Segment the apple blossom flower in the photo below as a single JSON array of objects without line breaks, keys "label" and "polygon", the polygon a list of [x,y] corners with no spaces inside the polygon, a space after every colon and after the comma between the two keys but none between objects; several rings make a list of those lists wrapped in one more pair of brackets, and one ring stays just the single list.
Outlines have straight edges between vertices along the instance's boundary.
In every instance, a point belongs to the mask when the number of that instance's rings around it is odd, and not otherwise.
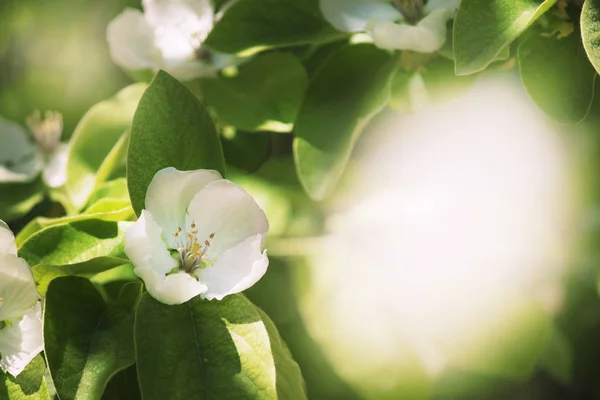
[{"label": "apple blossom flower", "polygon": [[409,50],[424,53],[431,53],[437,51],[444,45],[447,35],[447,23],[454,15],[461,0],[320,0],[321,11],[326,19],[336,28],[342,31],[355,33],[366,32],[371,36],[375,45],[379,48],[393,50]]},{"label": "apple blossom flower", "polygon": [[0,220],[0,370],[15,376],[21,373],[34,357],[43,350],[43,337],[41,307],[40,300],[30,268],[26,261],[21,258],[17,257],[17,250],[14,236],[6,224]]},{"label": "apple blossom flower", "polygon": [[41,171],[45,183],[50,187],[55,188],[62,186],[66,181],[66,171],[68,144],[60,142],[63,126],[61,113],[47,111],[43,119],[37,110],[26,121],[34,141],[31,141],[27,131],[19,125],[15,123],[0,117],[0,183],[32,182]]},{"label": "apple blossom flower", "polygon": [[163,69],[179,80],[189,80],[202,76],[212,76],[219,70],[232,64],[235,60],[234,56],[217,53],[205,47],[203,43],[210,32],[217,17],[210,0],[142,0],[143,11],[127,8],[108,24],[107,39],[112,60],[123,69],[132,71],[149,70],[156,71]]},{"label": "apple blossom flower", "polygon": [[166,304],[181,304],[198,295],[205,299],[222,299],[227,295],[241,292],[256,283],[264,274],[268,266],[266,251],[261,250],[269,228],[265,214],[252,197],[237,185],[222,178],[218,172],[211,170],[181,171],[171,167],[158,171],[149,185],[146,196],[146,207],[138,219],[125,235],[125,252],[134,266],[134,271],[144,282],[149,293],[158,300]]}]

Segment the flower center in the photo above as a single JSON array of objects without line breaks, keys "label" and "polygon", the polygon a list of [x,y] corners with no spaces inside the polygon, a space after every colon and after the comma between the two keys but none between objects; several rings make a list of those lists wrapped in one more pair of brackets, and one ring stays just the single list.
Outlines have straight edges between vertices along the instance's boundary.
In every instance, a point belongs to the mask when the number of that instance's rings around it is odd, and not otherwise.
[{"label": "flower center", "polygon": [[60,113],[51,111],[46,111],[43,120],[39,111],[36,111],[27,118],[26,122],[35,140],[47,155],[48,154],[55,150],[60,143],[63,127],[62,115]]},{"label": "flower center", "polygon": [[210,234],[208,239],[206,239],[201,243],[199,238],[197,237],[198,233],[195,222],[192,221],[189,232],[184,232],[181,226],[173,235],[176,240],[176,249],[179,254],[180,262],[180,269],[192,275],[196,269],[204,267],[209,265],[209,260],[206,259],[208,251],[215,236],[214,232]]},{"label": "flower center", "polygon": [[424,0],[392,0],[391,2],[394,7],[402,14],[408,23],[412,24],[416,24],[423,16]]},{"label": "flower center", "polygon": [[[1,330],[8,326],[7,322],[5,321],[0,321],[0,330]],[[2,308],[3,302],[3,298],[0,297],[0,309]]]}]

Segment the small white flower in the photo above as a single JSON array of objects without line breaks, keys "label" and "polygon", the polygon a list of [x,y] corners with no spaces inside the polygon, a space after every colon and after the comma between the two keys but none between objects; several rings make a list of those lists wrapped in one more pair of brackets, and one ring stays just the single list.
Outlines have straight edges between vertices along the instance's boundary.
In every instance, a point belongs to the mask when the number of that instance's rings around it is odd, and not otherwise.
[{"label": "small white flower", "polygon": [[134,266],[134,271],[144,282],[149,293],[158,300],[166,304],[181,304],[198,295],[206,299],[223,299],[226,295],[238,293],[250,287],[264,275],[268,266],[267,252],[261,250],[269,228],[265,214],[250,195],[234,183],[222,178],[218,172],[211,170],[181,171],[171,167],[158,171],[147,189],[146,206],[137,222],[125,234],[125,251]]},{"label": "small white flower", "polygon": [[16,377],[20,374],[36,355],[43,351],[43,337],[41,307],[32,273],[26,261],[18,257],[14,236],[5,223],[0,220],[0,369]]},{"label": "small white flower", "polygon": [[62,186],[66,181],[66,170],[68,145],[60,141],[63,126],[61,113],[47,111],[43,120],[40,113],[37,111],[27,118],[27,124],[35,141],[31,141],[26,130],[17,124],[0,117],[0,183],[31,182],[41,171],[45,182],[49,187],[56,188]]},{"label": "small white flower", "polygon": [[446,41],[447,29],[447,23],[454,15],[461,0],[320,0],[321,10],[324,16],[333,26],[342,31],[349,32],[366,32],[370,34],[375,45],[383,49],[396,50],[409,50],[425,53],[431,53],[440,49]]},{"label": "small white flower", "polygon": [[112,60],[123,69],[133,71],[149,69],[155,71],[162,69],[181,80],[189,80],[202,76],[209,76],[234,62],[235,57],[214,52],[204,47],[203,43],[213,27],[216,17],[210,0],[142,0],[144,12],[129,7],[109,23],[107,30],[107,39]]}]

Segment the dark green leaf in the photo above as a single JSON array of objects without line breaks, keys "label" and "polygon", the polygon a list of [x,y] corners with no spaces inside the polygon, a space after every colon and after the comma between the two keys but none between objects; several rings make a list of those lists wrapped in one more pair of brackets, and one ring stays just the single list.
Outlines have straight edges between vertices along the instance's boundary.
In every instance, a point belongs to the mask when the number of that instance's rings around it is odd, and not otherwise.
[{"label": "dark green leaf", "polygon": [[44,187],[40,177],[33,182],[25,184],[0,184],[0,219],[7,221],[11,221],[28,213],[34,207],[44,199],[44,195],[43,191]]},{"label": "dark green leaf", "polygon": [[[305,399],[301,375],[298,367],[290,358],[277,336],[269,335],[273,330],[254,306],[242,295],[227,296],[223,301],[205,301],[197,297],[182,305],[172,306],[165,305],[153,299],[149,294],[145,294],[138,305],[135,324],[136,360],[141,391],[144,399],[187,399]],[[284,380],[281,384],[277,384],[278,377]],[[277,368],[286,369],[278,374]]]},{"label": "dark green leaf", "polygon": [[325,65],[317,71],[310,85],[296,124],[295,156],[298,174],[304,188],[311,197],[318,200],[324,199],[333,192],[353,149],[354,144],[371,118],[379,112],[390,100],[390,83],[396,68],[396,60],[392,55],[369,44],[359,44],[339,49],[330,56]]},{"label": "dark green leaf", "polygon": [[104,400],[141,400],[141,394],[139,388],[135,364],[115,374],[109,382],[102,398]]},{"label": "dark green leaf", "polygon": [[307,44],[318,44],[337,39],[342,35],[324,21],[319,11],[318,0],[241,0],[232,4],[225,13],[222,19],[218,21],[206,41],[207,45],[219,51],[227,53],[252,53],[267,48]]},{"label": "dark green leaf", "polygon": [[106,304],[102,297],[87,279],[75,277],[65,277],[53,281],[50,285],[45,300],[44,330],[45,352],[52,378],[58,394],[62,399],[87,400],[100,399],[111,377],[121,370],[133,365],[135,358],[133,339],[134,310],[142,289],[141,283],[132,283],[125,286],[115,303]]},{"label": "dark green leaf", "polygon": [[272,149],[271,144],[271,139],[268,133],[264,132],[243,132],[237,131],[233,137],[229,137],[221,136],[221,141],[225,158],[227,164],[242,171],[249,173],[257,171],[269,157]]},{"label": "dark green leaf", "polygon": [[537,19],[554,4],[557,0],[548,0],[541,2],[537,0],[463,0],[454,21],[453,36],[453,45],[456,74],[461,75],[467,75],[483,70],[492,62],[497,59],[498,55]]},{"label": "dark green leaf", "polygon": [[584,47],[591,62],[597,71],[600,71],[600,0],[586,0],[581,13],[581,28]]},{"label": "dark green leaf", "polygon": [[522,80],[529,94],[536,104],[551,118],[560,123],[569,124],[576,123],[584,119],[590,108],[594,94],[594,83],[596,72],[588,60],[580,38],[578,34],[574,33],[565,38],[559,39],[553,36],[548,37],[537,34],[531,34],[519,47],[518,53],[519,65]]},{"label": "dark green leaf", "polygon": [[144,207],[146,191],[149,184],[156,172],[167,167],[174,167],[180,170],[213,169],[225,174],[223,154],[215,126],[204,105],[187,88],[164,71],[160,71],[156,76],[142,97],[133,119],[127,162],[128,187],[133,207],[138,216]]},{"label": "dark green leaf", "polygon": [[305,71],[299,60],[291,54],[281,53],[268,53],[256,57],[240,66],[237,75],[230,77],[207,78],[202,81],[202,92],[207,105],[213,108],[221,124],[233,126],[240,129],[249,130],[267,130],[281,132],[289,132],[292,128],[302,102],[308,79]]}]

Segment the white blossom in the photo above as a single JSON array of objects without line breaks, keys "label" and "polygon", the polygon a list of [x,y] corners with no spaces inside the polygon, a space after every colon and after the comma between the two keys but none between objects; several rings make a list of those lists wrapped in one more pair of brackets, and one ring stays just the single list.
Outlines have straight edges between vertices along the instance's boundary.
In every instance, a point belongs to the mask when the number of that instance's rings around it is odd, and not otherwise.
[{"label": "white blossom", "polygon": [[461,0],[320,0],[321,11],[326,19],[336,28],[345,32],[367,32],[372,38],[375,45],[383,49],[396,50],[409,50],[425,53],[431,53],[437,51],[444,45],[447,35],[447,23],[454,15]]},{"label": "white blossom", "polygon": [[143,12],[137,9],[127,8],[108,24],[107,39],[112,60],[123,69],[132,71],[147,70],[157,71],[161,68],[180,80],[189,80],[202,76],[214,75],[216,71],[230,65],[235,61],[235,57],[215,52],[206,48],[203,43],[213,27],[216,17],[210,0],[142,0]]},{"label": "white blossom", "polygon": [[43,351],[43,337],[41,307],[33,276],[29,266],[26,261],[18,257],[14,236],[5,223],[0,220],[0,369],[16,377],[20,374],[36,355]]},{"label": "white blossom", "polygon": [[218,172],[211,170],[181,171],[171,167],[158,171],[147,189],[146,206],[139,218],[125,235],[125,251],[134,266],[134,271],[144,282],[149,293],[158,300],[167,304],[182,304],[199,294],[202,298],[220,300],[227,295],[241,292],[256,283],[264,274],[268,266],[268,257],[262,249],[269,226],[265,214],[250,195],[231,181],[223,179]]},{"label": "white blossom", "polygon": [[37,110],[26,120],[28,125],[31,135],[21,126],[4,118],[0,117],[0,183],[21,183],[33,181],[41,172],[46,185],[53,188],[61,187],[66,181],[66,169],[68,145],[60,141],[63,127],[61,114],[49,111],[43,119]]}]

